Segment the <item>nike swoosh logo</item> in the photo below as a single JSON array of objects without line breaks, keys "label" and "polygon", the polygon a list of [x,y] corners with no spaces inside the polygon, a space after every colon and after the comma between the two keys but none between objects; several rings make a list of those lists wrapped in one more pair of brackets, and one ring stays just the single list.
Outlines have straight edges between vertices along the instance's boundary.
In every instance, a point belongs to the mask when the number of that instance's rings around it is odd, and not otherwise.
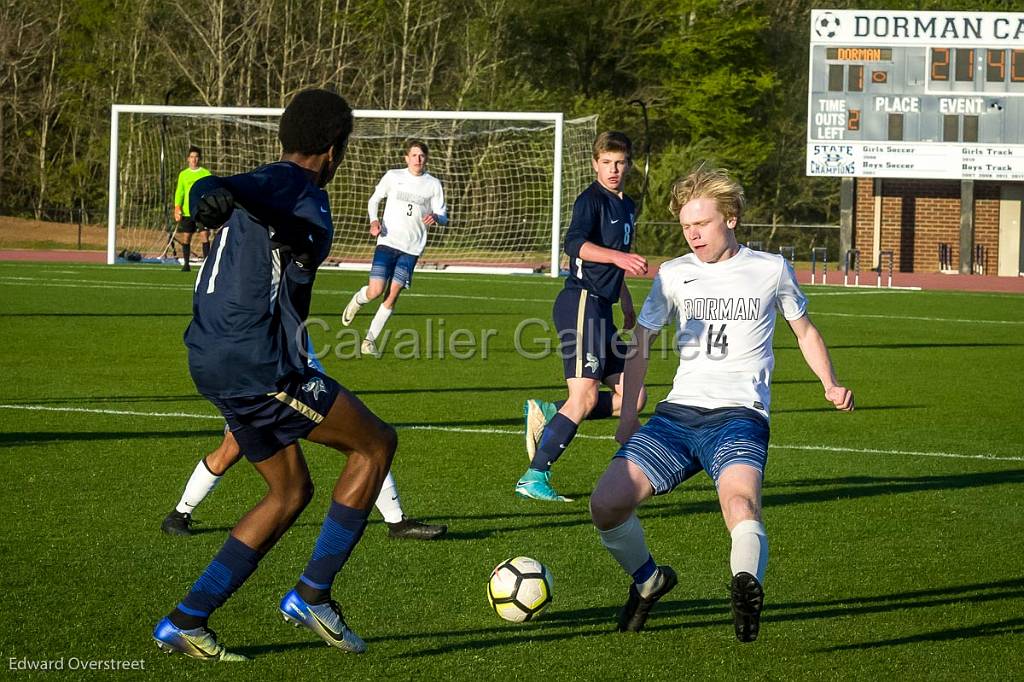
[{"label": "nike swoosh logo", "polygon": [[330,212],[324,207],[320,207],[320,212],[325,213],[325,214]]},{"label": "nike swoosh logo", "polygon": [[336,641],[344,641],[343,633],[337,634],[325,623],[320,619],[314,611],[310,610],[309,613],[318,624]]},{"label": "nike swoosh logo", "polygon": [[619,222],[619,220],[615,219],[610,220],[611,224],[615,224]]},{"label": "nike swoosh logo", "polygon": [[692,278],[694,279],[685,280],[684,279],[683,284],[687,284],[695,281],[699,278]]}]

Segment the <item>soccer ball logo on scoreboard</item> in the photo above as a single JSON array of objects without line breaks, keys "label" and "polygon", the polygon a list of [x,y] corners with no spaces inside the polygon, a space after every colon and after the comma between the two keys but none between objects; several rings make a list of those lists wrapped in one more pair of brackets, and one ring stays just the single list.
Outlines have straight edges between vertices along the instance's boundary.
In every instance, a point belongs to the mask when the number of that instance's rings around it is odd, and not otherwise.
[{"label": "soccer ball logo on scoreboard", "polygon": [[830,12],[826,12],[816,21],[815,31],[819,38],[832,38],[836,36],[840,26],[840,22],[839,18]]}]

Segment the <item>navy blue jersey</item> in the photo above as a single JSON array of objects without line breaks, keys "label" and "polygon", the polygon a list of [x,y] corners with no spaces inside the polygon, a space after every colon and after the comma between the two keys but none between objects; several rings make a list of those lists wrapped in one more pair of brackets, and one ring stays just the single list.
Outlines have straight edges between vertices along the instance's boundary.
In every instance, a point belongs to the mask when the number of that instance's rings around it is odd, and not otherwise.
[{"label": "navy blue jersey", "polygon": [[564,250],[569,257],[569,273],[565,282],[566,289],[585,289],[611,303],[618,302],[625,271],[613,264],[589,262],[580,258],[580,250],[585,241],[599,246],[629,253],[634,240],[635,218],[635,204],[626,194],[621,198],[595,181],[579,195],[574,204],[571,222],[565,238]]},{"label": "navy blue jersey", "polygon": [[329,253],[334,230],[326,192],[311,182],[306,171],[292,162],[276,162],[236,176],[203,178],[193,186],[191,200],[195,207],[203,194],[222,186],[234,195],[236,208],[217,236],[198,276],[193,301],[193,318],[183,336],[188,350],[190,372],[199,391],[205,395],[222,398],[248,396],[276,392],[278,383],[290,374],[302,374],[307,364],[303,353],[307,344],[305,328],[316,270]]}]

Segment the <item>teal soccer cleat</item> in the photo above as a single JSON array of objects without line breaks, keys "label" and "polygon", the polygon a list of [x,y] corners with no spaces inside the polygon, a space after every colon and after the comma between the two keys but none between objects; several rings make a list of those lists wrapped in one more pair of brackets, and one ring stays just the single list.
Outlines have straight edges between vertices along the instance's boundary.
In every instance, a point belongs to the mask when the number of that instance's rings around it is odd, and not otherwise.
[{"label": "teal soccer cleat", "polygon": [[515,491],[516,495],[520,497],[544,501],[561,502],[572,502],[572,499],[558,494],[550,485],[550,471],[543,472],[532,469],[528,469],[518,482]]},{"label": "teal soccer cleat", "polygon": [[330,646],[352,653],[364,653],[367,649],[365,642],[348,627],[337,602],[332,600],[326,603],[314,605],[309,604],[293,589],[286,594],[280,604],[280,610],[286,622],[296,627],[305,627],[314,632]]},{"label": "teal soccer cleat", "polygon": [[212,630],[202,627],[186,630],[176,627],[166,616],[156,626],[153,632],[153,637],[159,649],[167,654],[179,653],[203,661],[241,662],[251,660],[243,655],[227,651],[222,645],[218,643],[216,635]]},{"label": "teal soccer cleat", "polygon": [[554,403],[533,399],[529,399],[525,401],[523,409],[525,425],[525,440],[528,459],[532,462],[539,444],[545,427],[558,411]]}]

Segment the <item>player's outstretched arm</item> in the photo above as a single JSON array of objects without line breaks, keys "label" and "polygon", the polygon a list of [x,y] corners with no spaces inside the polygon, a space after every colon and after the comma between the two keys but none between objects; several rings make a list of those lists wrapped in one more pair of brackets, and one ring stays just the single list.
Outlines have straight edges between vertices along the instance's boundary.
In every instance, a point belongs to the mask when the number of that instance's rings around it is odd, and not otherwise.
[{"label": "player's outstretched arm", "polygon": [[624,445],[640,427],[638,403],[648,367],[650,346],[659,333],[638,324],[636,328],[623,371],[623,391],[618,428],[615,437],[618,442]]},{"label": "player's outstretched arm", "polygon": [[805,361],[822,383],[825,393],[825,398],[834,404],[837,409],[851,412],[854,408],[854,398],[851,390],[839,384],[827,348],[821,335],[807,315],[796,319],[787,321],[797,339],[800,349]]}]

